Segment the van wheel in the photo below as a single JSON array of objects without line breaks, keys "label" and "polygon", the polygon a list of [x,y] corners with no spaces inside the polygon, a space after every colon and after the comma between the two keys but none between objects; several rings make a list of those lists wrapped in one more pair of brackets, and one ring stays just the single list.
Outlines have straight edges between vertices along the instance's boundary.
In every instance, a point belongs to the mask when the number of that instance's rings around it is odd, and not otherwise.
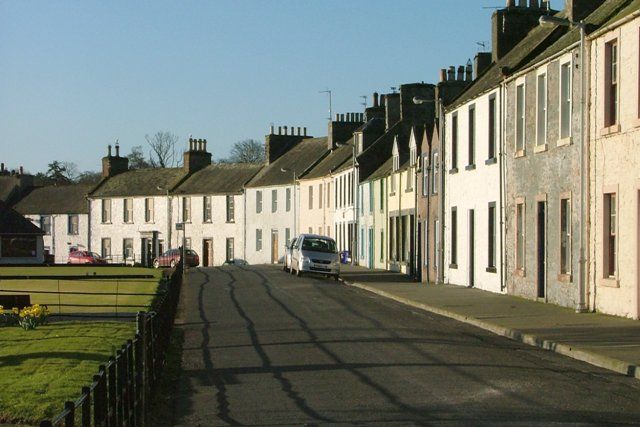
[{"label": "van wheel", "polygon": [[159,266],[159,262],[156,258],[156,260],[154,260],[153,264],[154,268],[157,268],[155,269],[159,268],[160,264]]}]

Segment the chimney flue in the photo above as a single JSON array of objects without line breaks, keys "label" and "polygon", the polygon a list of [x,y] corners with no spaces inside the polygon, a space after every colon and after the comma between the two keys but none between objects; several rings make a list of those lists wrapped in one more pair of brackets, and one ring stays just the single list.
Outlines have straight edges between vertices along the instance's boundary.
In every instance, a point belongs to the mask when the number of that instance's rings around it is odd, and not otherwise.
[{"label": "chimney flue", "polygon": [[454,81],[455,79],[455,68],[454,66],[450,66],[448,70],[448,81]]},{"label": "chimney flue", "polygon": [[111,157],[112,155],[112,147],[110,143],[108,146],[108,157]]},{"label": "chimney flue", "polygon": [[207,152],[205,151],[207,151],[206,144],[207,146],[207,141],[205,138],[203,141],[203,151]]},{"label": "chimney flue", "polygon": [[119,142],[116,142],[115,147],[116,153],[116,157],[120,157],[119,152],[119,147],[120,149]]},{"label": "chimney flue", "polygon": [[284,126],[284,135],[288,135],[288,126]]},{"label": "chimney flue", "polygon": [[307,129],[305,126],[303,129],[304,132],[304,136],[307,136]]},{"label": "chimney flue", "polygon": [[278,126],[278,135],[281,135],[281,126]]},{"label": "chimney flue", "polygon": [[373,107],[379,107],[379,94],[376,92],[374,92],[373,95]]},{"label": "chimney flue", "polygon": [[270,125],[270,133],[271,135],[274,134],[274,125]]},{"label": "chimney flue", "polygon": [[457,80],[459,81],[463,81],[464,79],[464,66],[459,66],[457,72]]},{"label": "chimney flue", "polygon": [[0,163],[0,173],[3,173],[4,171],[5,165],[4,163]]},{"label": "chimney flue", "polygon": [[472,79],[472,74],[473,68],[470,60],[469,60],[466,65],[465,72],[465,80],[467,81],[471,81]]}]

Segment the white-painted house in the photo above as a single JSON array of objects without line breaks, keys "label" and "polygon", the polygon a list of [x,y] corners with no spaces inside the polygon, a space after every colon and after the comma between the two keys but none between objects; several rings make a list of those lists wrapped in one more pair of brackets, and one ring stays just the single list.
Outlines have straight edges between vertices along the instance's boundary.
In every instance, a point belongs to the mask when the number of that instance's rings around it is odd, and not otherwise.
[{"label": "white-painted house", "polygon": [[178,220],[184,224],[184,234],[187,240],[187,246],[196,251],[200,256],[201,266],[218,266],[230,261],[243,260],[244,236],[244,185],[261,169],[263,165],[247,164],[215,164],[206,167],[192,174],[181,184],[173,192],[180,205]]},{"label": "white-painted house", "polygon": [[[497,136],[498,127],[497,112],[501,111],[499,85],[486,87],[481,90],[472,84],[446,111],[445,128],[446,154],[445,191],[445,283],[473,287],[494,292],[502,292],[500,265],[497,260],[502,248],[499,232],[498,210],[501,205],[501,191],[500,167],[496,160],[500,154]],[[470,66],[466,71],[466,78],[470,79]],[[465,76],[459,76],[458,80],[464,80]],[[491,126],[495,131],[489,132]]]},{"label": "white-painted house", "polygon": [[43,241],[45,255],[53,256],[54,263],[67,263],[70,250],[81,249],[87,249],[89,244],[89,204],[86,196],[93,186],[89,185],[68,185],[64,186],[33,187],[13,208],[30,220],[44,232]]},{"label": "white-painted house", "polygon": [[297,135],[289,134],[285,128],[285,134],[269,134],[266,139],[267,163],[260,171],[245,187],[245,220],[244,229],[246,237],[243,252],[244,260],[251,264],[280,263],[284,254],[284,243],[303,231],[299,226],[300,199],[298,179],[316,165],[328,152],[326,148],[327,138],[314,138],[300,134],[299,129]]}]

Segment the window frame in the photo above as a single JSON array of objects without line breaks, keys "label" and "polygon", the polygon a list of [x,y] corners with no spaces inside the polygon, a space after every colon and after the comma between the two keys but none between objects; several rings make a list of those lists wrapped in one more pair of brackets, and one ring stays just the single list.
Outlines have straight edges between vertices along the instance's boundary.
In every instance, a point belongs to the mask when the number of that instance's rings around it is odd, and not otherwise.
[{"label": "window frame", "polygon": [[[573,241],[573,228],[572,220],[573,206],[571,192],[560,193],[559,202],[559,232],[560,240],[559,244],[558,263],[559,267],[558,278],[561,281],[565,281],[570,282],[573,274]],[[567,211],[565,216],[565,205]],[[565,241],[567,246],[565,248]],[[566,230],[562,229],[566,227]]]},{"label": "window frame", "polygon": [[[547,68],[545,67],[536,72],[536,101],[535,140],[534,153],[545,151],[548,146],[548,77]],[[543,106],[540,105],[541,99],[541,79],[544,85],[543,98]],[[545,129],[541,129],[542,126]]]},{"label": "window frame", "polygon": [[110,199],[101,199],[101,223],[104,224],[111,224],[112,222],[111,211],[112,213],[112,200]]},{"label": "window frame", "polygon": [[[558,85],[559,97],[559,110],[558,108],[559,122],[558,133],[559,137],[558,146],[570,144],[573,132],[572,125],[573,103],[573,60],[570,54],[567,58],[559,61],[559,81]],[[564,97],[563,88],[564,79],[563,78],[563,70],[564,66],[568,70],[566,87],[568,91],[566,98]],[[563,134],[565,115],[566,114],[566,128],[567,134]],[[568,105],[567,112],[563,113],[565,105]]]},{"label": "window frame", "polygon": [[234,195],[226,195],[226,222],[229,223],[235,223],[235,202]]},{"label": "window frame", "polygon": [[67,234],[70,235],[79,235],[79,215],[77,214],[68,214],[67,217]]},{"label": "window frame", "polygon": [[496,131],[498,119],[496,114],[497,110],[497,97],[495,92],[489,95],[487,107],[487,116],[488,124],[487,135],[488,139],[487,144],[487,157],[486,164],[490,164],[491,162],[496,160],[496,145],[497,133]]},{"label": "window frame", "polygon": [[134,210],[133,205],[133,198],[124,198],[123,201],[123,223],[128,224],[133,224],[134,222],[133,214]]},{"label": "window frame", "polygon": [[515,86],[515,100],[514,104],[515,112],[515,127],[514,125],[515,133],[515,157],[520,157],[525,155],[526,151],[526,107],[527,109],[526,94],[527,85],[524,78],[523,78],[516,81]]},{"label": "window frame", "polygon": [[203,223],[212,223],[212,196],[208,196],[204,195],[202,201],[203,199]]},{"label": "window frame", "polygon": [[476,105],[472,104],[467,107],[467,117],[468,149],[468,158],[467,164],[465,168],[467,170],[471,170],[475,168],[476,148]]},{"label": "window frame", "polygon": [[456,269],[458,268],[457,260],[458,262],[458,227],[457,206],[452,206],[450,212],[450,247],[450,263],[449,267]]},{"label": "window frame", "polygon": [[459,128],[459,124],[458,111],[452,113],[451,124],[451,166],[450,173],[454,173],[458,172],[458,156]]},{"label": "window frame", "polygon": [[271,213],[276,213],[278,208],[278,190],[276,189],[272,189],[271,192]]}]

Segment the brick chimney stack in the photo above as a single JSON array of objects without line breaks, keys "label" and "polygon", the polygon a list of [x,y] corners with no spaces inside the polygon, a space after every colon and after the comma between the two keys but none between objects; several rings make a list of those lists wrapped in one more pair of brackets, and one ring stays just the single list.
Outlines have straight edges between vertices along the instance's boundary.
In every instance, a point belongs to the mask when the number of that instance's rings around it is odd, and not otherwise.
[{"label": "brick chimney stack", "polygon": [[193,173],[210,165],[212,156],[211,153],[207,152],[206,147],[207,142],[206,139],[196,139],[189,137],[189,150],[184,153],[183,167],[187,173]]},{"label": "brick chimney stack", "polygon": [[345,114],[336,114],[335,120],[329,122],[328,127],[327,149],[331,150],[336,148],[338,143],[343,143],[349,140],[353,136],[353,132],[364,123],[364,113],[347,113]]},{"label": "brick chimney stack", "polygon": [[555,14],[555,11],[540,7],[538,1],[530,0],[527,5],[527,0],[519,0],[516,7],[516,0],[506,0],[506,7],[495,11],[492,16],[492,61],[496,62],[503,57],[521,41],[534,28],[538,25],[539,16],[546,14]]},{"label": "brick chimney stack", "polygon": [[278,126],[277,135],[274,131],[274,126],[270,126],[270,133],[265,138],[265,156],[267,164],[270,164],[287,152],[299,143],[305,139],[311,138],[313,137],[307,134],[307,128],[298,126],[296,135],[296,126]]},{"label": "brick chimney stack", "polygon": [[116,139],[116,154],[114,157],[112,154],[112,146],[108,144],[108,151],[107,156],[102,158],[102,174],[103,178],[108,178],[127,171],[128,167],[129,159],[126,157],[120,157],[119,152],[119,144]]}]

